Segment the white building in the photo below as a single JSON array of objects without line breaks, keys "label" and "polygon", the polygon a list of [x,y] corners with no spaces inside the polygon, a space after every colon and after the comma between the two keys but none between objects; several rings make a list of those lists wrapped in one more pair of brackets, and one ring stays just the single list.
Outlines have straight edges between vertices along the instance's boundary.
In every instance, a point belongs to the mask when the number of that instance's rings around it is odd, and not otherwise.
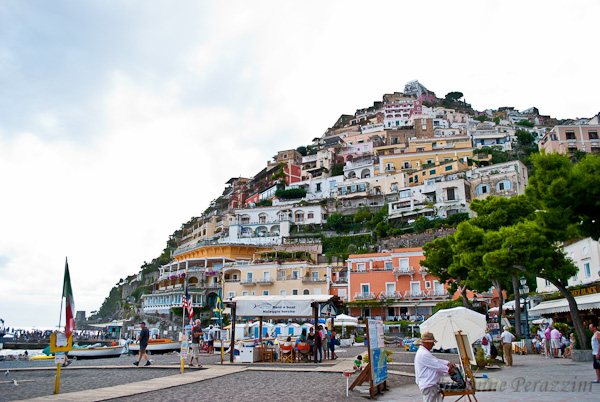
[{"label": "white building", "polygon": [[[600,280],[600,243],[589,238],[586,238],[577,242],[564,247],[564,251],[578,268],[578,272],[568,282],[568,286],[573,286],[592,283]],[[538,292],[556,292],[558,289],[546,280],[541,278],[537,278],[537,288]]]},{"label": "white building", "polygon": [[499,197],[510,197],[523,194],[528,182],[528,171],[525,165],[519,161],[508,162],[477,168],[467,171],[467,178],[471,184],[471,199],[484,199],[491,195]]}]

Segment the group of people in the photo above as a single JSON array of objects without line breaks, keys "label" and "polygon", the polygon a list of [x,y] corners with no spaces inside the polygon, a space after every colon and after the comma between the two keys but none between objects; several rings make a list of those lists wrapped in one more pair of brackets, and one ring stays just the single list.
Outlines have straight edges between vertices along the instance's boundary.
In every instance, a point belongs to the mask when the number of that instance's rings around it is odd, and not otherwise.
[{"label": "group of people", "polygon": [[283,346],[294,346],[298,352],[305,345],[310,345],[310,354],[313,355],[316,347],[317,357],[315,362],[322,362],[324,358],[334,360],[338,358],[337,354],[335,353],[336,337],[336,332],[337,331],[325,328],[321,325],[318,325],[316,334],[312,326],[307,334],[306,328],[303,328],[301,334],[294,344],[289,336],[283,344]]},{"label": "group of people", "polygon": [[543,352],[546,358],[556,358],[561,357],[566,358],[570,358],[572,354],[573,345],[575,341],[573,333],[569,334],[569,338],[567,339],[566,335],[552,325],[550,325],[545,328],[541,328],[532,338],[532,344],[540,355]]}]

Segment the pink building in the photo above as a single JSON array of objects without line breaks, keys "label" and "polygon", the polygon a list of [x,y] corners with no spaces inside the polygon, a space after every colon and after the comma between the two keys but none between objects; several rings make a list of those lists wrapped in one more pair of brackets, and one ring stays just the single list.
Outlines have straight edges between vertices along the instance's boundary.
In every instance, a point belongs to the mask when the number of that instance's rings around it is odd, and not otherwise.
[{"label": "pink building", "polygon": [[539,146],[540,150],[544,150],[548,153],[557,152],[555,153],[572,154],[576,151],[581,151],[598,155],[600,151],[600,141],[599,139],[600,125],[570,125],[568,126],[556,126],[543,137],[539,142]]}]

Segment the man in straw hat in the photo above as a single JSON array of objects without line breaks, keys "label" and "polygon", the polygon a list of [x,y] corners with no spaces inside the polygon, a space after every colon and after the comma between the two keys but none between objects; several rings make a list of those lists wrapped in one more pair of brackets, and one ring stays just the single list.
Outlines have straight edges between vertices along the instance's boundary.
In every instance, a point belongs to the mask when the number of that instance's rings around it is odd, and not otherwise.
[{"label": "man in straw hat", "polygon": [[441,401],[441,395],[439,391],[439,382],[442,375],[453,374],[456,366],[454,363],[436,358],[432,355],[431,351],[436,341],[432,333],[428,332],[422,334],[421,340],[422,344],[416,353],[414,362],[416,381],[422,393],[424,402],[434,402]]}]

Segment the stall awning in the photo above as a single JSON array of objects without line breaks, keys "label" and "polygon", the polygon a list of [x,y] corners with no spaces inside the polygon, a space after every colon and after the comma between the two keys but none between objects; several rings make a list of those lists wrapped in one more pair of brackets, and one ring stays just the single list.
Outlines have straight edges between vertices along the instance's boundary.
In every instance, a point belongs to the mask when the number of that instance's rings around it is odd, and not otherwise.
[{"label": "stall awning", "polygon": [[313,316],[312,303],[326,303],[332,299],[333,295],[299,295],[295,296],[242,296],[234,297],[231,301],[236,304],[236,316],[249,316],[256,317],[260,316],[267,317],[309,317]]},{"label": "stall awning", "polygon": [[[547,314],[566,312],[570,311],[567,300],[563,298],[560,299],[543,302],[534,307],[530,311],[530,313]],[[596,309],[600,309],[600,293],[593,294],[575,297],[579,310]]]}]

